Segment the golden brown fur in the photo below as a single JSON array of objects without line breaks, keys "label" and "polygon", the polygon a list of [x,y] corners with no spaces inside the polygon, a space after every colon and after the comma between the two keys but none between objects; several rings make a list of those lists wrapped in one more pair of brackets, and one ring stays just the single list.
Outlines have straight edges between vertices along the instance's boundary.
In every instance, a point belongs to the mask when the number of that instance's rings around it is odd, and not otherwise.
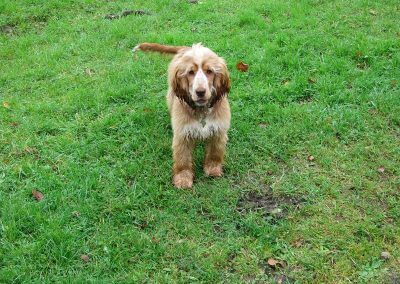
[{"label": "golden brown fur", "polygon": [[153,51],[176,54],[170,64],[168,72],[169,89],[167,96],[167,102],[171,117],[173,132],[173,184],[179,188],[192,188],[194,176],[193,167],[193,151],[197,140],[206,141],[206,146],[204,164],[204,171],[208,176],[217,177],[221,176],[226,144],[228,139],[227,132],[230,126],[230,109],[227,95],[230,89],[230,80],[228,71],[224,60],[209,49],[197,43],[191,47],[182,47],[164,46],[156,44],[144,43],[137,46],[134,50]]}]

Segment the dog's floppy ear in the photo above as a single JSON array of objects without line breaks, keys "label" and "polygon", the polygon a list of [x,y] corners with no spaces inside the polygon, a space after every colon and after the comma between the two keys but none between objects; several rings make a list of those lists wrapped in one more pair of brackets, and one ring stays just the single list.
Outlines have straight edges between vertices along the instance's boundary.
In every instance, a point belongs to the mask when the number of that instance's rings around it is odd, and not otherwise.
[{"label": "dog's floppy ear", "polygon": [[217,97],[221,97],[229,93],[230,89],[231,86],[229,73],[225,63],[223,62],[222,62],[220,70],[216,75],[214,83],[214,86],[216,90],[216,93]]},{"label": "dog's floppy ear", "polygon": [[185,79],[186,78],[180,77],[179,72],[179,70],[174,70],[170,77],[170,85],[175,94],[180,98],[187,96],[188,90],[188,86]]},{"label": "dog's floppy ear", "polygon": [[182,71],[180,70],[179,65],[173,66],[175,65],[171,65],[169,71],[169,83],[172,90],[177,97],[181,100],[187,103],[187,105],[191,107],[191,108],[195,108],[194,102],[192,100],[189,94],[189,85],[188,81],[186,77],[182,75]]},{"label": "dog's floppy ear", "polygon": [[181,63],[179,56],[178,56],[176,61],[174,61],[170,64],[168,72],[168,78],[170,87],[177,97],[182,98],[186,96],[187,96],[189,86],[188,86],[186,78],[182,76]]}]

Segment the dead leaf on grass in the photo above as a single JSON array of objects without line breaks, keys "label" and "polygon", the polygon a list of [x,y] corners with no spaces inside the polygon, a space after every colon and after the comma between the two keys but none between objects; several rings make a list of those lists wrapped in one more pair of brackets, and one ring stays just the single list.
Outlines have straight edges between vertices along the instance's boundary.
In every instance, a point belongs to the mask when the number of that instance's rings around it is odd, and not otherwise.
[{"label": "dead leaf on grass", "polygon": [[247,72],[249,68],[249,65],[244,63],[245,62],[241,61],[237,63],[236,67],[239,71],[243,72]]},{"label": "dead leaf on grass", "polygon": [[311,155],[310,154],[307,158],[308,161],[314,161],[315,159],[315,157]]},{"label": "dead leaf on grass", "polygon": [[84,254],[83,253],[80,257],[83,262],[89,262],[90,261],[90,257],[88,255]]},{"label": "dead leaf on grass", "polygon": [[8,110],[10,107],[10,106],[9,102],[5,101],[3,103],[3,107],[7,108]]},{"label": "dead leaf on grass", "polygon": [[283,267],[285,266],[285,263],[283,261],[277,260],[273,258],[269,258],[267,261],[267,263],[270,267],[274,268]]},{"label": "dead leaf on grass", "polygon": [[38,201],[39,201],[43,200],[44,196],[42,192],[36,190],[32,190],[32,196]]},{"label": "dead leaf on grass", "polygon": [[301,239],[297,239],[292,243],[293,247],[298,248],[302,247],[303,245],[303,240]]},{"label": "dead leaf on grass", "polygon": [[381,165],[378,169],[378,172],[382,174],[385,172],[385,168],[382,166]]}]

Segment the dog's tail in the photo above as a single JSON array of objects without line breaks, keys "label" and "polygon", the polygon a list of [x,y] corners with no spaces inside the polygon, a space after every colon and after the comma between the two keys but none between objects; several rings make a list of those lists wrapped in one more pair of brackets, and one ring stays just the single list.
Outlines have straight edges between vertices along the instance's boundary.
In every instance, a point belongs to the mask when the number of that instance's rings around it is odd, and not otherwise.
[{"label": "dog's tail", "polygon": [[183,49],[188,48],[187,46],[175,46],[163,45],[155,43],[143,43],[139,44],[132,49],[132,52],[136,52],[137,50],[148,51],[161,52],[159,53],[175,54],[179,52],[179,51]]}]

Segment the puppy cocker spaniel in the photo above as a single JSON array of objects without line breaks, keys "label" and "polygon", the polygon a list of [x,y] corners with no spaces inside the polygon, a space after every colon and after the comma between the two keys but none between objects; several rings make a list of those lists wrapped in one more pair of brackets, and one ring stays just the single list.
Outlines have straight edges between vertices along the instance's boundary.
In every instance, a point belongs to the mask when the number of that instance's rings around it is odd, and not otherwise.
[{"label": "puppy cocker spaniel", "polygon": [[153,51],[175,55],[169,66],[168,75],[169,88],[167,96],[167,102],[171,118],[173,133],[173,184],[179,188],[192,188],[194,176],[193,165],[193,153],[196,141],[201,140],[206,141],[204,165],[204,171],[208,176],[217,177],[222,175],[222,168],[227,140],[227,133],[230,126],[231,115],[227,95],[230,90],[230,80],[228,70],[224,60],[212,51],[201,44],[195,44],[191,47],[181,46],[168,46],[151,43],[143,43],[136,46],[133,50]]}]

